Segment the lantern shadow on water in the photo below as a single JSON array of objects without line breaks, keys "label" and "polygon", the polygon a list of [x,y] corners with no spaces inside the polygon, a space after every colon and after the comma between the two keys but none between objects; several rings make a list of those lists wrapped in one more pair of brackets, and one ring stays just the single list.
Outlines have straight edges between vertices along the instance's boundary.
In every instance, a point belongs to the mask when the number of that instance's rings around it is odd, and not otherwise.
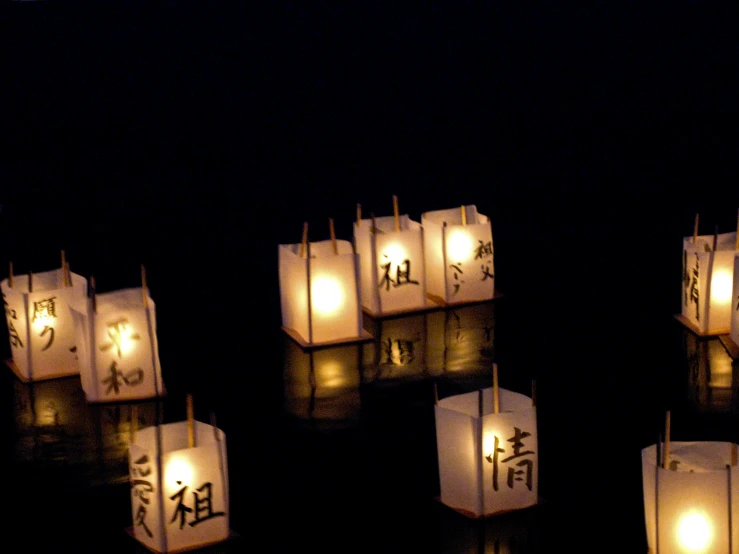
[{"label": "lantern shadow on water", "polygon": [[129,449],[132,518],[133,524],[126,531],[152,552],[178,552],[196,549],[223,542],[234,536],[229,527],[229,489],[225,432],[215,427],[194,420],[194,446],[189,447],[188,420],[143,429],[136,433],[134,442]]},{"label": "lantern shadow on water", "polygon": [[396,231],[396,218],[392,216],[363,219],[353,224],[354,242],[360,262],[361,297],[364,311],[374,317],[390,316],[434,308],[439,306],[427,296],[423,241],[423,229],[419,222],[412,221],[406,214],[397,218],[398,229]]},{"label": "lantern shadow on water", "polygon": [[649,554],[698,553],[719,553],[736,552],[739,547],[739,533],[733,529],[739,515],[739,478],[737,466],[731,466],[733,444],[725,442],[670,442],[670,468],[663,468],[658,462],[658,445],[652,445],[642,450],[642,471],[645,517]]},{"label": "lantern shadow on water", "polygon": [[300,419],[325,423],[333,426],[358,420],[361,405],[360,398],[360,385],[361,349],[359,344],[350,344],[304,350],[291,339],[286,338],[284,348],[284,405],[287,413]]},{"label": "lantern shadow on water", "polygon": [[90,405],[86,400],[79,378],[73,377],[25,383],[16,380],[14,386],[14,406],[17,440],[15,447],[15,458],[18,463],[40,465],[48,469],[56,467],[63,471],[66,478],[79,478],[79,482],[85,485],[110,484],[128,482],[128,450],[131,428],[131,417],[136,414],[136,427],[148,426],[155,422],[156,410],[154,403],[137,403],[135,410],[132,405],[121,404],[109,405]]},{"label": "lantern shadow on water", "polygon": [[305,348],[371,340],[371,336],[362,326],[358,255],[354,251],[351,242],[339,240],[335,241],[337,253],[333,250],[334,240],[307,243],[305,257],[300,255],[301,244],[279,245],[278,254],[282,328],[288,335]]},{"label": "lantern shadow on water", "polygon": [[504,389],[499,389],[500,413],[494,413],[493,387],[440,399],[435,409],[436,431],[440,486],[440,502],[470,518],[481,518],[538,505],[538,440],[536,410],[530,397]]},{"label": "lantern shadow on water", "polygon": [[739,372],[736,367],[738,362],[729,355],[722,341],[716,338],[701,338],[685,328],[683,332],[683,350],[686,361],[688,380],[688,397],[700,412],[731,413],[736,413],[739,409],[736,401],[739,388]]},{"label": "lantern shadow on water", "polygon": [[488,217],[478,212],[475,204],[459,208],[433,211],[423,213],[421,222],[424,232],[424,253],[427,293],[431,299],[442,305],[446,305],[491,300],[500,296],[495,287],[494,253],[491,223]]},{"label": "lantern shadow on water", "polygon": [[[736,232],[714,235],[697,236],[694,243],[692,237],[683,237],[682,282],[681,313],[676,315],[677,319],[689,329],[698,335],[704,337],[730,334],[732,324],[732,308],[734,295],[734,272],[736,249]],[[716,249],[712,248],[716,238]],[[739,329],[737,333],[739,339]]]},{"label": "lantern shadow on water", "polygon": [[0,283],[2,291],[12,357],[6,363],[23,382],[37,381],[79,374],[76,353],[76,339],[70,307],[72,303],[85,298],[87,293],[87,280],[83,277],[71,272],[71,286],[64,286],[63,269],[33,274],[30,283],[32,292],[29,292],[29,275],[14,275],[11,287],[8,278]]},{"label": "lantern shadow on water", "polygon": [[[161,397],[166,394],[162,377],[159,357],[156,322],[155,304],[144,288],[136,287],[95,295],[94,300],[85,298],[72,306],[74,319],[80,377],[88,402],[123,402]],[[143,300],[146,293],[146,306]]]}]

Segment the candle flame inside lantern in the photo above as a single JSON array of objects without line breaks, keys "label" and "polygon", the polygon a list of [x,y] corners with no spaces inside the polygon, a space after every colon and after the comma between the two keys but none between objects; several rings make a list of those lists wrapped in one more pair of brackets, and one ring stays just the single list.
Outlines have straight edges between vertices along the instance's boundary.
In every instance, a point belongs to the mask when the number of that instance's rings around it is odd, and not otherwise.
[{"label": "candle flame inside lantern", "polygon": [[380,265],[384,266],[388,260],[391,264],[391,268],[399,266],[403,264],[407,257],[407,254],[404,248],[400,245],[396,243],[391,243],[385,248],[380,261]]},{"label": "candle flame inside lantern", "polygon": [[711,287],[711,302],[719,304],[730,304],[732,296],[733,280],[732,275],[725,271],[718,271],[712,276]]},{"label": "candle flame inside lantern", "polygon": [[344,293],[341,285],[336,279],[328,277],[319,277],[313,280],[311,290],[311,301],[313,309],[323,315],[331,315],[339,309],[344,300]]},{"label": "candle flame inside lantern", "polygon": [[191,464],[180,458],[172,458],[166,466],[165,477],[167,483],[173,483],[173,482],[185,484],[191,484],[193,477],[193,470]]},{"label": "candle flame inside lantern", "polygon": [[468,259],[473,252],[473,246],[469,235],[463,231],[457,231],[452,233],[449,238],[447,255],[450,261],[460,261]]},{"label": "candle flame inside lantern", "polygon": [[677,525],[677,530],[678,540],[681,546],[689,552],[698,553],[708,552],[713,536],[713,532],[711,524],[708,518],[705,514],[696,511],[692,511],[682,516]]}]

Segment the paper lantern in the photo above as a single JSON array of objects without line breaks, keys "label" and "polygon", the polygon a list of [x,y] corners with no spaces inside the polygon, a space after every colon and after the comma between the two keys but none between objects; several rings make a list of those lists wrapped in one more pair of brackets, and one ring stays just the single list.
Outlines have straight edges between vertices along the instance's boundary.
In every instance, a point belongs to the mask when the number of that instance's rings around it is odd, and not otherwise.
[{"label": "paper lantern", "polygon": [[423,242],[423,229],[420,223],[413,221],[406,214],[393,216],[381,217],[369,219],[359,219],[353,224],[354,242],[360,261],[361,296],[364,310],[375,317],[425,309],[435,306],[427,299]]},{"label": "paper lantern", "polygon": [[350,242],[341,240],[327,240],[310,243],[279,245],[278,253],[282,324],[282,329],[303,347],[311,347],[372,339],[363,328],[359,283],[359,261]]},{"label": "paper lantern", "polygon": [[156,552],[177,552],[198,548],[225,541],[229,538],[229,492],[225,433],[218,428],[197,421],[193,421],[194,445],[190,447],[189,422],[183,421],[145,428],[138,432],[129,450],[132,517],[133,524],[127,531],[138,541],[150,550]]},{"label": "paper lantern", "polygon": [[69,307],[71,302],[86,297],[87,283],[85,278],[61,269],[27,275],[10,276],[0,283],[3,297],[12,356],[6,363],[23,382],[44,380],[78,374],[74,326]]},{"label": "paper lantern", "polygon": [[433,211],[423,213],[421,222],[424,232],[424,256],[426,271],[427,294],[438,303],[449,304],[490,300],[496,297],[494,265],[494,252],[491,223],[488,217],[477,212],[476,206],[470,205],[459,208]]},{"label": "paper lantern", "polygon": [[155,398],[165,394],[159,359],[155,307],[146,287],[135,287],[94,295],[83,302],[77,302],[72,307],[75,322],[81,383],[89,402],[115,402]]},{"label": "paper lantern", "polygon": [[348,344],[316,349],[303,350],[294,340],[286,338],[284,349],[284,399],[286,412],[301,419],[324,422],[334,425],[358,419],[361,404],[359,391],[361,382],[360,375],[360,348],[358,344]]},{"label": "paper lantern", "polygon": [[734,271],[736,248],[736,233],[725,233],[707,236],[684,237],[683,244],[682,311],[677,317],[683,324],[700,336],[712,336],[729,334],[732,323],[732,309],[734,294]]},{"label": "paper lantern", "polygon": [[720,553],[736,552],[739,547],[739,535],[732,524],[739,515],[739,478],[736,465],[732,465],[732,451],[737,446],[724,442],[670,442],[669,466],[665,468],[658,461],[658,445],[652,445],[642,450],[642,469],[645,517],[648,544],[651,554]]},{"label": "paper lantern", "polygon": [[436,432],[440,485],[440,502],[469,517],[478,518],[533,506],[538,503],[538,442],[536,412],[530,397],[504,389],[499,389],[499,413],[494,413],[493,387],[481,390],[440,399],[435,408]]}]

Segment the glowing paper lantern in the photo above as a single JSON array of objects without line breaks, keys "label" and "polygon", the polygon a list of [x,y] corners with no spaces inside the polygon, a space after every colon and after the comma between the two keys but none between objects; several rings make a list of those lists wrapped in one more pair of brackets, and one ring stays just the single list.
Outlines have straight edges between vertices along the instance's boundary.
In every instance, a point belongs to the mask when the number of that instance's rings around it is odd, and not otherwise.
[{"label": "glowing paper lantern", "polygon": [[370,335],[363,330],[359,283],[359,261],[350,242],[341,240],[328,240],[301,244],[279,245],[278,254],[282,325],[283,330],[302,346],[313,346],[371,339]]},{"label": "glowing paper lantern", "polygon": [[225,541],[229,538],[229,492],[225,433],[216,427],[193,420],[194,445],[190,446],[188,420],[143,429],[137,433],[129,451],[132,515],[133,526],[127,530],[135,539],[154,552],[177,552],[198,548]]},{"label": "glowing paper lantern", "polygon": [[441,304],[448,304],[489,300],[496,297],[494,271],[494,254],[491,223],[488,217],[479,213],[473,204],[459,208],[427,212],[422,214],[422,224],[424,231],[424,254],[426,273],[427,292],[430,298]]},{"label": "glowing paper lantern", "polygon": [[435,408],[436,430],[440,483],[440,502],[471,518],[478,518],[533,506],[538,503],[538,444],[536,410],[530,397],[504,389],[499,389],[500,410],[494,414],[494,402],[493,387],[440,399]]},{"label": "glowing paper lantern", "polygon": [[669,466],[665,468],[659,463],[657,445],[652,445],[642,450],[642,463],[644,504],[648,546],[652,554],[736,552],[739,547],[739,533],[732,529],[731,521],[739,515],[739,478],[736,465],[732,465],[735,445],[725,442],[671,442],[670,447]]},{"label": "glowing paper lantern", "polygon": [[[736,248],[736,233],[725,233],[708,236],[684,237],[683,242],[682,312],[676,317],[686,326],[700,336],[711,336],[729,334],[733,319],[732,308],[734,292],[734,272]],[[739,327],[736,333],[739,339]]]},{"label": "glowing paper lantern", "polygon": [[427,308],[429,304],[426,294],[426,286],[423,241],[423,229],[419,223],[412,221],[406,214],[368,219],[359,219],[353,224],[354,240],[360,261],[361,296],[364,309],[371,315],[376,316],[395,314]]},{"label": "glowing paper lantern", "polygon": [[155,305],[144,286],[99,294],[72,305],[74,317],[78,351],[80,375],[83,389],[89,402],[125,401],[154,398],[164,395],[164,387],[159,359],[156,324]]},{"label": "glowing paper lantern", "polygon": [[75,350],[75,333],[72,315],[69,308],[71,303],[86,297],[88,281],[82,276],[61,269],[29,275],[11,275],[0,283],[3,298],[12,356],[6,363],[23,382],[30,382],[79,374]]}]

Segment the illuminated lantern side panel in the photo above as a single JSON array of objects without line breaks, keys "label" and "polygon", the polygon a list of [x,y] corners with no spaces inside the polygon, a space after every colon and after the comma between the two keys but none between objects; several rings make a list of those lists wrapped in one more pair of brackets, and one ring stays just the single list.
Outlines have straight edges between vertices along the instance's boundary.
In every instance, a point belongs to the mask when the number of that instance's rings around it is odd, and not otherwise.
[{"label": "illuminated lantern side panel", "polygon": [[709,252],[713,245],[713,236],[699,236],[694,244],[692,237],[685,237],[683,241],[683,258],[682,315],[702,333],[719,334],[729,333],[731,327],[734,274],[734,264],[736,233],[727,233],[718,235],[716,252]]},{"label": "illuminated lantern side panel", "polygon": [[347,241],[336,241],[339,254],[334,254],[331,241],[323,241],[310,244],[311,259],[309,267],[310,279],[310,316],[312,335],[312,342],[317,343],[358,337],[362,335],[362,318],[359,294],[358,256],[354,254],[351,243]]},{"label": "illuminated lantern side panel", "polygon": [[441,502],[453,508],[476,515],[480,515],[480,486],[476,460],[479,449],[480,423],[479,419],[445,405],[450,403],[442,399],[435,408],[435,414]]},{"label": "illuminated lantern side panel", "polygon": [[427,293],[434,296],[446,303],[445,262],[443,244],[443,226],[424,214],[422,218],[422,223],[424,231],[424,255],[425,265],[426,287]]},{"label": "illuminated lantern side panel", "polygon": [[731,443],[719,442],[672,442],[670,448],[671,469],[657,468],[657,450],[655,444],[642,450],[642,463],[645,515],[649,550],[661,554],[691,552],[698,553],[729,552],[729,523],[730,509],[735,512],[735,508],[729,507],[729,478],[731,477],[733,499],[738,490],[736,465],[729,473],[726,468],[730,461]]},{"label": "illuminated lantern side panel", "polygon": [[[380,312],[380,302],[378,280],[377,273],[374,269],[375,265],[375,258],[374,243],[372,235],[372,225],[373,223],[371,219],[363,219],[358,225],[356,221],[353,226],[353,233],[356,252],[359,257],[360,273],[360,287],[363,307],[374,313]],[[378,229],[382,229],[381,225],[386,218],[375,218],[375,224]]]},{"label": "illuminated lantern side panel", "polygon": [[381,312],[420,309],[426,307],[426,286],[423,244],[423,232],[419,223],[410,221],[404,216],[400,231],[394,231],[376,235],[376,260],[377,284],[379,292]]},{"label": "illuminated lantern side panel", "polygon": [[735,252],[733,260],[733,304],[731,309],[730,336],[731,340],[736,344],[739,345],[739,252]]},{"label": "illuminated lantern side panel", "polygon": [[[161,425],[162,451],[161,468],[157,468],[157,438],[156,427],[150,427],[138,433],[130,451],[132,494],[133,533],[137,540],[157,551],[177,551],[191,549],[224,541],[229,535],[228,473],[225,434],[217,428],[195,421],[196,448],[189,448],[187,438],[187,421]],[[134,484],[141,483],[143,477],[147,483],[140,487],[149,491],[150,505],[142,502]],[[162,471],[162,493],[158,495],[158,469]],[[145,520],[141,518],[141,506],[145,508]],[[163,524],[167,533],[162,536],[161,529]]]},{"label": "illuminated lantern side panel", "polygon": [[278,250],[279,282],[281,305],[282,324],[284,328],[292,329],[309,342],[308,286],[307,259],[300,257],[300,244],[280,245]]},{"label": "illuminated lantern side panel", "polygon": [[34,381],[79,373],[75,348],[75,336],[73,319],[70,310],[70,303],[76,298],[85,298],[87,285],[85,278],[72,273],[72,287],[62,287],[62,270],[33,274],[33,292],[28,293],[28,275],[14,276],[14,288],[8,288],[6,279],[2,285],[14,363],[24,379]]}]

